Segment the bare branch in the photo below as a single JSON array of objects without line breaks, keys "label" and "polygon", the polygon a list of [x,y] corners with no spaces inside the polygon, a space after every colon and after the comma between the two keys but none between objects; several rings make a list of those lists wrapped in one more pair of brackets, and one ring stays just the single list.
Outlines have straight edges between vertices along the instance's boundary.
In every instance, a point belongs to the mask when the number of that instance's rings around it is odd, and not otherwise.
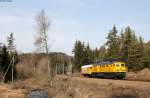
[{"label": "bare branch", "polygon": [[[44,10],[43,10],[37,15],[36,20],[36,24],[37,22],[36,26],[37,34],[34,44],[35,44],[36,47],[37,45],[37,50],[40,50],[38,49],[43,50],[47,53],[48,53],[48,31],[50,27],[50,23],[49,19]],[[42,49],[43,48],[45,49]]]}]

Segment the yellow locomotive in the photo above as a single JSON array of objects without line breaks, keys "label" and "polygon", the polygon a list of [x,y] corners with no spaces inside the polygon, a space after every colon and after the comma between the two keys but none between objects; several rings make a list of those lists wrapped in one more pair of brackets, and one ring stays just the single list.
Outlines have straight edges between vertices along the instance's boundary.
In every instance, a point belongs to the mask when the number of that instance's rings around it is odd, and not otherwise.
[{"label": "yellow locomotive", "polygon": [[94,77],[109,78],[113,78],[124,79],[126,75],[127,69],[126,64],[125,66],[125,62],[119,61],[115,61],[109,62],[111,61],[105,61],[107,62],[102,62],[95,64],[83,65],[81,68],[81,73],[86,77]]}]

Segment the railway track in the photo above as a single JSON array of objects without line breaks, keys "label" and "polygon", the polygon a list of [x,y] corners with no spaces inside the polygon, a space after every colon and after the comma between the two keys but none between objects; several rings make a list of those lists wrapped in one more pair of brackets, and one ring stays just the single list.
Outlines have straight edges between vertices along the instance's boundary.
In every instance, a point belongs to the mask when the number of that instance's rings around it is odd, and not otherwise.
[{"label": "railway track", "polygon": [[123,80],[132,81],[137,81],[146,82],[150,82],[150,80],[138,79],[130,78],[125,79]]},{"label": "railway track", "polygon": [[[126,78],[124,79],[120,80],[122,79],[108,79],[109,80],[115,80],[128,81],[132,81],[145,82],[150,82],[150,80],[140,79],[130,78]],[[92,78],[90,77],[85,77],[81,75],[71,75],[71,77],[75,77],[88,78]],[[108,78],[93,78],[96,79],[106,79]]]}]

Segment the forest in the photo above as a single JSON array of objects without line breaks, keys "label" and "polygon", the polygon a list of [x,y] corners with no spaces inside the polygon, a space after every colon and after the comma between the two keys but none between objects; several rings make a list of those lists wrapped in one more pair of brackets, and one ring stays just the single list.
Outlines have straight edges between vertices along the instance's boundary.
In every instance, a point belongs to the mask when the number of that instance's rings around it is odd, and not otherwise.
[{"label": "forest", "polygon": [[73,51],[74,53],[74,64],[78,70],[81,66],[86,64],[95,63],[102,61],[107,61],[118,60],[126,62],[126,64],[129,69],[129,70],[136,71],[140,70],[144,68],[150,68],[150,41],[146,42],[144,42],[144,40],[141,36],[137,36],[133,29],[132,28],[128,26],[120,32],[118,31],[116,26],[114,25],[112,29],[109,32],[106,38],[107,39],[105,43],[101,46],[96,46],[99,48],[92,49],[89,44],[89,43],[82,42],[79,40],[76,41],[74,47]]}]

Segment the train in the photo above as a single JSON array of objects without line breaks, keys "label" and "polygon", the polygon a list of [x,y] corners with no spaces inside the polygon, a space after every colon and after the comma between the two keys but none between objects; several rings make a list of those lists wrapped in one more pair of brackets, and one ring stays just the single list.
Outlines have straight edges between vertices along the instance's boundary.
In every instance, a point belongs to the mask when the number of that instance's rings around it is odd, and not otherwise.
[{"label": "train", "polygon": [[85,77],[90,77],[99,78],[97,77],[102,78],[112,78],[121,79],[125,79],[126,75],[128,69],[125,63],[126,62],[120,61],[103,61],[105,62],[100,62],[98,63],[85,65],[81,66],[81,74]]}]

